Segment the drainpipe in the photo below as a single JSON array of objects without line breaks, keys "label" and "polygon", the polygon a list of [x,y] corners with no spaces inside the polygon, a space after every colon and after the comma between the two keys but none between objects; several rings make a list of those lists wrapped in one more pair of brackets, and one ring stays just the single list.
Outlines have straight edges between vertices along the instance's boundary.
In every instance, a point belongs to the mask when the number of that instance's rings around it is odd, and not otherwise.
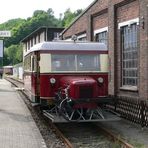
[{"label": "drainpipe", "polygon": [[148,5],[147,3],[146,10],[146,20],[147,18],[146,23],[146,29],[147,33],[146,37],[147,45],[146,44],[147,48],[147,101],[148,99]]}]

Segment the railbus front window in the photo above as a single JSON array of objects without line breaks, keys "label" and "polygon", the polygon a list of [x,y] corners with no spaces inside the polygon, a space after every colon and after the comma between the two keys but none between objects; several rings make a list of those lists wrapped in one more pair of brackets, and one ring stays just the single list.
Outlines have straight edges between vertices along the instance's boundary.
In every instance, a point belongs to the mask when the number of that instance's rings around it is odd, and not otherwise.
[{"label": "railbus front window", "polygon": [[51,56],[52,66],[52,71],[74,71],[76,69],[75,64],[75,56],[73,55],[53,55]]},{"label": "railbus front window", "polygon": [[77,71],[100,71],[100,65],[98,64],[100,64],[99,60],[99,56],[97,55],[77,55]]},{"label": "railbus front window", "polygon": [[100,55],[93,54],[89,55],[83,54],[72,54],[74,55],[68,54],[64,55],[60,54],[61,55],[56,54],[52,54],[51,57],[51,70],[52,72],[65,71],[73,71],[77,72],[82,71],[100,71]]}]

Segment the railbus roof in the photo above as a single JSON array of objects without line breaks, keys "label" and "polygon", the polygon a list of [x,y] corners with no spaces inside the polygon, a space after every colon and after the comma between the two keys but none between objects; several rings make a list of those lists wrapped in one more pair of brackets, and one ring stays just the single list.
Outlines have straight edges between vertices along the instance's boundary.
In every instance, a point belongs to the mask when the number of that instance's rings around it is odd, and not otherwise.
[{"label": "railbus roof", "polygon": [[24,56],[25,56],[32,52],[37,51],[42,51],[46,50],[51,51],[107,51],[107,47],[104,43],[92,42],[82,42],[78,41],[80,42],[75,41],[77,42],[71,41],[53,41],[51,42],[45,42],[39,43],[30,48],[31,49],[27,51]]}]

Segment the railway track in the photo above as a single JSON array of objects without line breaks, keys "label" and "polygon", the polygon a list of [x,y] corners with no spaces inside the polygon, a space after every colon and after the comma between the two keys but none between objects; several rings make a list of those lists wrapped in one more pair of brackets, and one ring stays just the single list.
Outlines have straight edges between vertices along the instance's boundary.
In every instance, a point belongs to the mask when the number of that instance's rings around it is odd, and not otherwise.
[{"label": "railway track", "polygon": [[112,148],[114,147],[119,148],[121,147],[120,144],[117,143],[117,144],[109,140],[102,132],[103,131],[96,131],[96,126],[91,123],[70,123],[66,124],[62,124],[56,125],[61,132],[62,130],[62,134],[63,132],[66,138],[67,137],[72,144],[74,148]]},{"label": "railway track", "polygon": [[[74,148],[134,148],[133,146],[128,143],[123,139],[118,136],[120,135],[116,135],[107,129],[105,129],[97,124],[91,123],[72,123],[54,124],[49,121],[50,120],[44,119],[48,122],[44,123],[48,126],[49,125],[56,134],[56,136],[62,140],[61,147]],[[26,97],[28,97],[27,93],[24,91],[23,86],[23,82],[21,81],[16,80],[12,78],[8,78],[8,76],[6,79],[11,82],[14,86],[16,86],[18,90],[21,90]],[[42,137],[46,137],[47,139],[47,135]],[[46,140],[44,141],[48,141],[50,140]],[[31,108],[30,105],[29,108]],[[28,102],[27,105],[28,107]]]}]

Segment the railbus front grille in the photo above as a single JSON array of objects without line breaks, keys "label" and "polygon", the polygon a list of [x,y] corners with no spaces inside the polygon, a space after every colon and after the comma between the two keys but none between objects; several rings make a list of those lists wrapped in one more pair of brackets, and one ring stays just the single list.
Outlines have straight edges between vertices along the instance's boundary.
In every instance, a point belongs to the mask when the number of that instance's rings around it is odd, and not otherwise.
[{"label": "railbus front grille", "polygon": [[91,86],[80,86],[79,89],[79,98],[92,98],[93,96],[93,87]]}]

